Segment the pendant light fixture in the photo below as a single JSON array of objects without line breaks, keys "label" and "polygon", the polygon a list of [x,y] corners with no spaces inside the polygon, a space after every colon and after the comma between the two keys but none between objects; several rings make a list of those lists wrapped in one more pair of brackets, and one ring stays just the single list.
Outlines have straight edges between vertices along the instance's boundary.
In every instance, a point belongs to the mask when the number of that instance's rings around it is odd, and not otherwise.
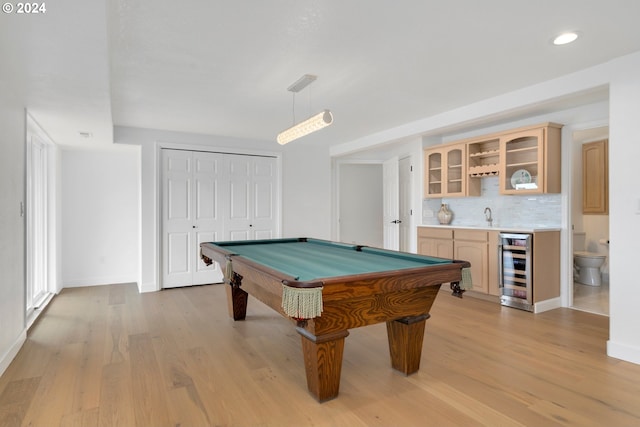
[{"label": "pendant light fixture", "polygon": [[317,79],[318,76],[306,74],[299,79],[286,89],[293,93],[293,119],[294,125],[278,134],[277,138],[277,142],[282,145],[321,129],[333,123],[333,117],[331,112],[327,109],[305,120],[295,124],[295,94],[299,92]]}]

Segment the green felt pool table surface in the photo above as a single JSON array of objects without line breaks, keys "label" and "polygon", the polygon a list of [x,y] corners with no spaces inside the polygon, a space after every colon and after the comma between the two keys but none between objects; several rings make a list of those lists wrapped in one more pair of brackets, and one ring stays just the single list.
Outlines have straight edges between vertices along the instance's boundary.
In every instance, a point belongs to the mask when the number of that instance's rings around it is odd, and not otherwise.
[{"label": "green felt pool table surface", "polygon": [[325,278],[386,271],[417,268],[432,265],[452,263],[451,260],[399,252],[357,245],[339,243],[315,239],[294,238],[258,241],[248,241],[218,242],[214,244],[225,249],[232,254],[241,256],[290,276],[301,282],[311,281]]}]

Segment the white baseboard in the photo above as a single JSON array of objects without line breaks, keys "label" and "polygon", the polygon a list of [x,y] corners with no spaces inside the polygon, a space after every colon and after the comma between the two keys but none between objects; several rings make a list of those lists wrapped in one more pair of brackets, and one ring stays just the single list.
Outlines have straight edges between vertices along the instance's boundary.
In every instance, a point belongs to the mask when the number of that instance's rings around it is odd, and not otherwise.
[{"label": "white baseboard", "polygon": [[26,340],[27,336],[27,331],[25,328],[19,335],[16,340],[2,357],[0,360],[0,376],[3,374],[17,354],[20,349]]},{"label": "white baseboard", "polygon": [[622,343],[618,343],[610,340],[607,343],[607,355],[612,357],[636,364],[640,364],[640,347],[627,345]]},{"label": "white baseboard", "polygon": [[538,302],[534,304],[534,313],[540,313],[554,309],[562,307],[562,301],[560,297],[556,297],[551,299]]},{"label": "white baseboard", "polygon": [[141,285],[139,284],[138,288],[140,293],[155,292],[160,290],[156,282],[148,282],[146,283],[142,283]]},{"label": "white baseboard", "polygon": [[96,277],[77,279],[68,280],[64,280],[62,284],[64,288],[95,286],[125,283],[137,283],[137,277],[133,276],[115,276],[111,277]]}]

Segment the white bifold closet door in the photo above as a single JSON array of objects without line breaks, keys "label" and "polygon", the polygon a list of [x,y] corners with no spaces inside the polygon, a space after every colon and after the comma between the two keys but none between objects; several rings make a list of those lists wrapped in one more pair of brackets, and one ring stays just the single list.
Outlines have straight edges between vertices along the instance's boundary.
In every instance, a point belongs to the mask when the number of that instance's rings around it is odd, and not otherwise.
[{"label": "white bifold closet door", "polygon": [[200,242],[273,238],[279,236],[279,222],[277,206],[277,195],[278,175],[276,158],[270,157],[162,149],[162,203],[163,209],[162,252],[163,288],[223,282],[221,267],[216,264],[207,267],[200,257],[199,246]]},{"label": "white bifold closet door", "polygon": [[228,198],[223,193],[226,187],[219,182],[226,176],[224,156],[218,153],[197,152],[174,150],[162,150],[163,176],[163,288],[215,283],[222,282],[222,274],[218,265],[206,266],[199,256],[199,243],[206,241],[222,240],[224,222],[221,215],[220,201]]},{"label": "white bifold closet door", "polygon": [[225,230],[228,240],[241,240],[268,239],[277,237],[278,227],[276,204],[277,166],[274,158],[269,157],[238,155],[228,155],[229,163],[229,179],[228,183],[229,205],[228,215],[225,219]]}]

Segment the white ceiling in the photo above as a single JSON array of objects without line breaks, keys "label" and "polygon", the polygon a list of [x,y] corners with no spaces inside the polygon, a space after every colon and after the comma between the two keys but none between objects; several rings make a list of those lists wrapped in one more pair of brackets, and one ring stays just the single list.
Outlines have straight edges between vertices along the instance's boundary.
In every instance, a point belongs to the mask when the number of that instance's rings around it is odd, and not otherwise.
[{"label": "white ceiling", "polygon": [[[49,3],[45,14],[27,16],[3,13],[0,17],[0,91],[26,99],[27,108],[59,145],[92,147],[111,143],[113,126],[129,126],[265,140],[265,148],[276,148],[275,135],[293,123],[292,94],[285,89],[305,73],[318,75],[318,80],[295,97],[296,121],[328,107],[334,114],[334,125],[306,138],[312,143],[339,144],[588,67],[640,50],[639,0],[446,0],[368,0],[322,1],[318,0],[224,1],[112,0],[104,1],[60,0]],[[578,30],[582,36],[570,46],[552,46],[550,39],[564,30]],[[93,132],[93,139],[79,138],[79,131]]]}]

